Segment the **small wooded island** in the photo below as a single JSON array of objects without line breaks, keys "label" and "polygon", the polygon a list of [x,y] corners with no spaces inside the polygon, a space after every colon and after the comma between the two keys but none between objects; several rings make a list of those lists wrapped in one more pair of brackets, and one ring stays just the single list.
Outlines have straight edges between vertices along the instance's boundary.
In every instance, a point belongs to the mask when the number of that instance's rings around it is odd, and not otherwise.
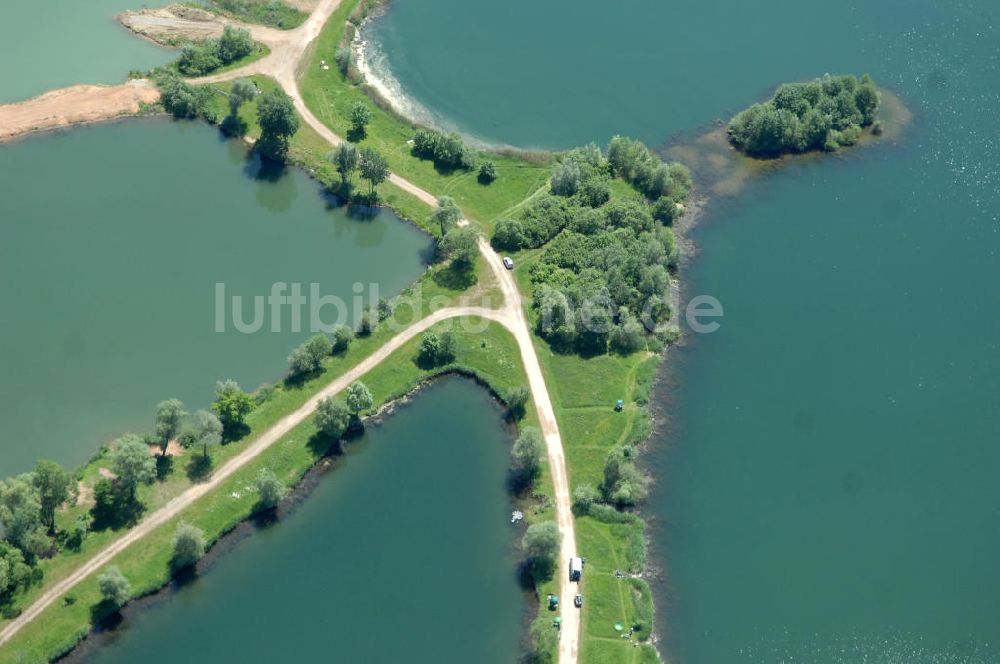
[{"label": "small wooded island", "polygon": [[872,79],[866,74],[859,78],[852,75],[826,76],[813,81],[781,85],[769,101],[756,104],[736,115],[730,122],[727,129],[731,143],[740,150],[755,156],[775,156],[786,153],[798,153],[816,150],[833,151],[842,146],[854,145],[868,126],[876,134],[881,133],[877,118],[880,102],[880,94]]}]

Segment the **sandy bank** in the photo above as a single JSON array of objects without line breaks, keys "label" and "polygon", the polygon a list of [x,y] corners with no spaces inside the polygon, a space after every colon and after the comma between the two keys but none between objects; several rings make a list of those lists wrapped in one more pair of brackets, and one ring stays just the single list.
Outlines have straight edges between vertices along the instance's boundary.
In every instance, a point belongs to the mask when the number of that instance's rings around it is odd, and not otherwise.
[{"label": "sandy bank", "polygon": [[139,112],[141,103],[155,103],[159,98],[159,92],[149,80],[137,79],[117,86],[80,85],[54,90],[26,101],[12,104],[0,105],[0,142],[28,133],[76,124],[97,122]]}]

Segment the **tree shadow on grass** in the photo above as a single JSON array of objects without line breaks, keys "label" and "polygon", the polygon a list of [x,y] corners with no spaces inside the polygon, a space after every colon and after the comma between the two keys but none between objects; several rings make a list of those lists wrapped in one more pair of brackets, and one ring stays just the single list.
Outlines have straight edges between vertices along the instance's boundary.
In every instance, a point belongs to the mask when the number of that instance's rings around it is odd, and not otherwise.
[{"label": "tree shadow on grass", "polygon": [[250,433],[250,427],[244,423],[239,424],[232,424],[224,428],[222,439],[222,443],[223,445],[240,440]]},{"label": "tree shadow on grass", "polygon": [[174,457],[170,456],[166,456],[159,454],[156,458],[156,477],[158,481],[163,481],[170,475],[173,470],[174,461]]},{"label": "tree shadow on grass", "polygon": [[469,288],[477,283],[477,278],[473,266],[465,266],[459,265],[454,262],[438,270],[433,275],[433,279],[436,284],[448,289],[461,291]]},{"label": "tree shadow on grass", "polygon": [[339,456],[343,454],[343,438],[335,438],[320,431],[313,434],[307,442],[307,447],[316,457],[333,456]]},{"label": "tree shadow on grass", "polygon": [[364,127],[353,127],[345,134],[346,140],[352,143],[356,143],[364,139],[368,135]]},{"label": "tree shadow on grass", "polygon": [[205,480],[210,476],[212,469],[212,460],[210,456],[206,456],[202,454],[198,454],[191,457],[185,467],[185,473],[189,480],[193,482],[200,482]]},{"label": "tree shadow on grass", "polygon": [[301,372],[287,375],[282,382],[285,388],[290,389],[301,389],[305,383],[323,373],[323,369],[320,368],[315,370],[306,372]]}]

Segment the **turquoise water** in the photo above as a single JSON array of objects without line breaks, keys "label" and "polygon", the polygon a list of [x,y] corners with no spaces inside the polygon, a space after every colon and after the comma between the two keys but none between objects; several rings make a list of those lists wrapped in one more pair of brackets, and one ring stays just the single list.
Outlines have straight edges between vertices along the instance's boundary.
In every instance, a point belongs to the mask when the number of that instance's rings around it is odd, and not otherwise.
[{"label": "turquoise water", "polygon": [[612,8],[601,2],[501,3],[394,1],[385,16],[368,28],[369,53],[436,122],[484,139],[517,145],[565,147],[625,132],[656,146],[687,140],[698,128],[766,96],[776,83],[834,72],[867,72],[897,92],[915,116],[901,141],[788,168],[752,182],[737,196],[713,200],[693,238],[701,251],[683,273],[687,295],[712,294],[724,304],[722,329],[672,352],[656,397],[664,430],[653,439],[646,464],[658,483],[646,512],[651,526],[661,648],[673,662],[963,663],[1000,662],[1000,510],[1000,446],[1000,297],[997,292],[1000,239],[1000,143],[992,116],[1000,101],[1000,5],[990,2],[874,4],[634,2]]},{"label": "turquoise water", "polygon": [[[337,295],[352,305],[355,282],[392,296],[422,274],[429,238],[385,211],[366,221],[348,217],[344,208],[332,208],[317,185],[299,171],[263,175],[238,143],[220,141],[217,130],[202,124],[138,120],[38,136],[0,147],[3,194],[0,203],[0,298],[3,314],[0,345],[0,477],[28,470],[39,457],[50,457],[72,468],[88,459],[101,444],[129,430],[150,431],[156,402],[169,397],[180,397],[192,410],[208,406],[217,379],[232,377],[249,389],[281,377],[289,351],[308,335],[309,315],[304,313],[301,331],[293,332],[287,307],[281,317],[280,333],[270,332],[271,314],[260,332],[242,335],[227,320],[224,333],[216,332],[216,283],[225,283],[227,296],[267,296],[274,282],[318,284],[322,295]],[[251,304],[245,302],[245,320],[252,320]],[[329,307],[322,314],[331,321],[335,314]]]},{"label": "turquoise water", "polygon": [[0,10],[0,43],[4,44],[4,53],[0,61],[0,103],[19,101],[52,89],[80,83],[118,83],[124,81],[130,69],[145,70],[164,63],[175,57],[174,52],[133,36],[114,20],[115,15],[126,10],[139,8],[143,4],[125,0],[56,0],[42,4],[31,2],[5,2]]},{"label": "turquoise water", "polygon": [[516,560],[511,547],[510,507],[504,484],[510,441],[499,406],[484,391],[466,380],[450,379],[429,388],[354,443],[302,504],[278,523],[236,543],[194,582],[145,610],[127,612],[122,628],[86,644],[71,661],[112,663],[309,661],[447,663],[506,663],[516,660],[520,628],[521,597],[515,582]]}]

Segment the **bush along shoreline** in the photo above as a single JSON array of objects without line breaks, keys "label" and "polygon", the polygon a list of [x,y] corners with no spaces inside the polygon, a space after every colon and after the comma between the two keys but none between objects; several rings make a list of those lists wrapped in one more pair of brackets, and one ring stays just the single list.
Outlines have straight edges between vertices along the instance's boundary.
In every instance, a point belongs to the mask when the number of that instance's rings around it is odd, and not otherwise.
[{"label": "bush along shoreline", "polygon": [[731,119],[727,128],[729,140],[735,147],[752,156],[769,157],[820,150],[831,151],[856,144],[866,129],[877,135],[882,131],[878,116],[881,99],[874,81],[866,74],[859,78],[853,75],[825,76],[810,82],[782,84],[768,102],[754,104]]}]

